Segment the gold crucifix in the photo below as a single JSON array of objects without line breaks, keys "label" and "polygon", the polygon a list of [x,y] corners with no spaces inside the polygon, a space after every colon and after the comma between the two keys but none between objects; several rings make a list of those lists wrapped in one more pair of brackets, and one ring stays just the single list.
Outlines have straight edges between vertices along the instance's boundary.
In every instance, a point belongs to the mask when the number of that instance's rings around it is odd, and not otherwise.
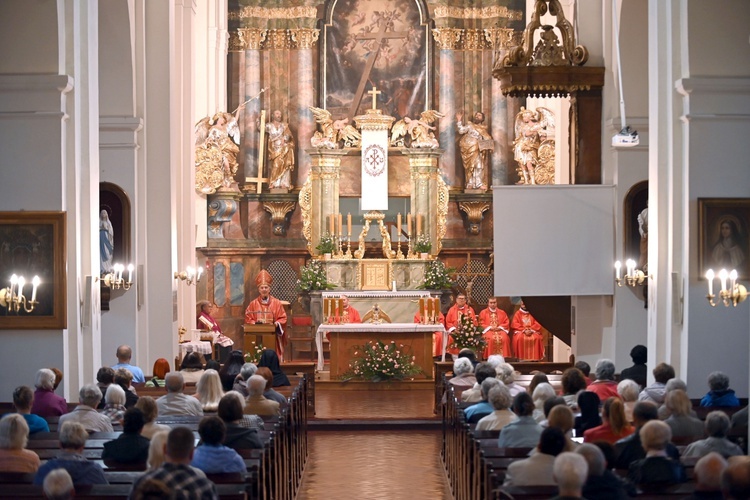
[{"label": "gold crucifix", "polygon": [[377,109],[376,103],[377,95],[381,94],[382,92],[377,90],[377,87],[373,86],[373,88],[369,91],[367,93],[372,95],[372,109],[375,110]]}]

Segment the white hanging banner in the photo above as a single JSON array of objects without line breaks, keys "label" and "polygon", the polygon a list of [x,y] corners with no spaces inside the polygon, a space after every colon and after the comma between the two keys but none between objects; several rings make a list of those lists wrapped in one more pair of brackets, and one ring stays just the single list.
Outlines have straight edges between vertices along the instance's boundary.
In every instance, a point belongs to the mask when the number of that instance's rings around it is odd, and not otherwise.
[{"label": "white hanging banner", "polygon": [[388,132],[387,128],[373,130],[363,127],[361,131],[362,138],[361,143],[362,150],[361,169],[361,189],[362,193],[361,200],[361,207],[362,211],[375,210],[384,211],[388,210]]}]

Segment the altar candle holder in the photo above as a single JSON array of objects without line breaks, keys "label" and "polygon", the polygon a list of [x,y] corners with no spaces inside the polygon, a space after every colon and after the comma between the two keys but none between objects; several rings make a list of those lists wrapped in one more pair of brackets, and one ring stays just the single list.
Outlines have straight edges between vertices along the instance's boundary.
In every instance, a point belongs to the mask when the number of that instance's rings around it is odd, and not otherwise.
[{"label": "altar candle holder", "polygon": [[402,236],[400,233],[398,237],[397,250],[396,257],[399,261],[404,259],[404,255],[401,250]]},{"label": "altar candle holder", "polygon": [[426,322],[429,324],[433,324],[434,312],[433,307],[433,303],[431,299],[431,297],[429,297],[425,299],[427,303],[426,305],[427,315]]},{"label": "altar candle holder", "polygon": [[438,297],[432,297],[431,299],[433,303],[433,316],[431,320],[433,324],[437,324],[439,321],[440,302],[440,298]]},{"label": "altar candle holder", "polygon": [[323,301],[323,312],[324,316],[323,320],[324,324],[329,324],[330,322],[331,298],[324,298]]},{"label": "altar candle holder", "polygon": [[427,317],[425,300],[424,296],[419,299],[419,305],[420,323],[423,324],[427,324]]},{"label": "altar candle holder", "polygon": [[412,240],[411,235],[408,235],[408,240],[407,259],[412,259],[416,258],[416,254],[413,252],[412,245]]},{"label": "altar candle holder", "polygon": [[347,238],[347,249],[345,255],[344,253],[344,257],[347,259],[351,259],[352,258],[351,245],[351,239],[349,235]]},{"label": "altar candle holder", "polygon": [[338,245],[337,251],[337,255],[336,253],[337,258],[343,258],[344,253],[343,250],[343,237],[340,236],[337,240],[337,247]]}]

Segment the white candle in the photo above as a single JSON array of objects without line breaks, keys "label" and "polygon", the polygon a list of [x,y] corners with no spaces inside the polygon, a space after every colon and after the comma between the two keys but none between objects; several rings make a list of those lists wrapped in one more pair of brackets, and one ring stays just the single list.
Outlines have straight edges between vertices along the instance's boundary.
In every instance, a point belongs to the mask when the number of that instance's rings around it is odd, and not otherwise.
[{"label": "white candle", "polygon": [[124,269],[124,265],[120,264],[118,266],[118,273],[117,277],[118,281],[123,279],[122,278],[122,277]]},{"label": "white candle", "polygon": [[16,274],[12,274],[10,281],[11,282],[10,293],[10,299],[8,300],[12,300],[14,295],[15,288],[18,282],[18,278]]},{"label": "white candle", "polygon": [[191,280],[195,273],[195,271],[193,267],[191,266],[186,267],[188,280]]},{"label": "white candle", "polygon": [[722,292],[727,290],[726,284],[727,284],[728,273],[726,269],[722,269],[719,273],[719,277],[721,281],[721,290]]},{"label": "white candle", "polygon": [[615,262],[616,278],[618,280],[620,280],[621,276],[621,263],[619,260]]},{"label": "white candle", "polygon": [[130,283],[132,283],[133,277],[133,272],[134,268],[133,264],[129,264],[128,266],[128,270],[129,274],[128,281]]},{"label": "white candle", "polygon": [[199,266],[197,276],[197,281],[201,281],[200,280],[204,271],[203,267],[201,266]]},{"label": "white candle", "polygon": [[32,304],[36,300],[37,290],[40,283],[40,279],[38,276],[34,276],[33,280],[32,281],[33,286],[31,300]]},{"label": "white candle", "polygon": [[731,280],[731,285],[730,292],[734,293],[736,282],[738,275],[738,274],[735,268],[730,272],[729,276]]},{"label": "white candle", "polygon": [[25,280],[23,276],[22,276],[18,278],[18,294],[19,298],[23,296],[23,288],[25,284]]},{"label": "white candle", "polygon": [[627,277],[632,277],[634,276],[635,266],[635,261],[631,259],[628,259],[626,263],[627,265]]},{"label": "white candle", "polygon": [[713,281],[715,277],[714,271],[710,268],[706,273],[706,278],[708,281],[708,295],[713,295]]}]

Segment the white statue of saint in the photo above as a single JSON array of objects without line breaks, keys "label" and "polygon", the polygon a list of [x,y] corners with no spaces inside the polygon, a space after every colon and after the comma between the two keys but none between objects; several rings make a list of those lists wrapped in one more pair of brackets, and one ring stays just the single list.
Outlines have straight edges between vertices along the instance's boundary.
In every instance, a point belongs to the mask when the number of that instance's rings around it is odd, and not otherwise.
[{"label": "white statue of saint", "polygon": [[113,228],[106,210],[101,210],[100,215],[99,231],[100,247],[100,271],[103,275],[113,271],[113,263],[114,235]]}]

